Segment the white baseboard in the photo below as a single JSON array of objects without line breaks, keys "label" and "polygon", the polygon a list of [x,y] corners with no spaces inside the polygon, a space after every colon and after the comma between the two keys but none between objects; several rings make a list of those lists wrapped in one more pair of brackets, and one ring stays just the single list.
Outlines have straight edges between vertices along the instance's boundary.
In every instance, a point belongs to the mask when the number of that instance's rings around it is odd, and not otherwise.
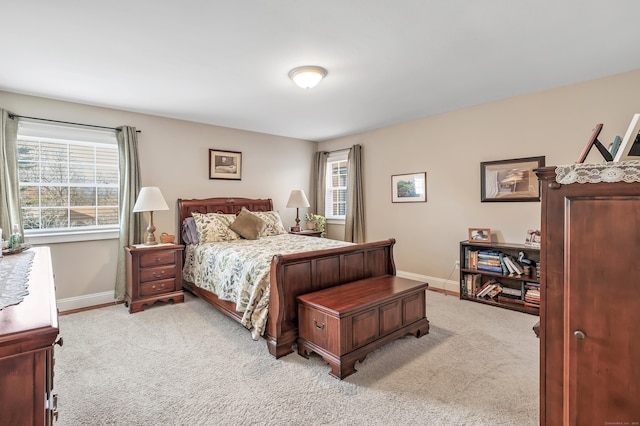
[{"label": "white baseboard", "polygon": [[107,292],[97,293],[74,297],[69,298],[59,299],[57,301],[58,310],[62,312],[105,304],[116,302],[113,291],[109,291]]},{"label": "white baseboard", "polygon": [[403,278],[411,279],[426,282],[428,283],[430,289],[438,289],[459,293],[459,284],[457,280],[453,281],[449,279],[445,279],[423,275],[402,271],[397,271],[396,275]]},{"label": "white baseboard", "polygon": [[[63,312],[78,309],[112,303],[117,303],[112,290],[107,292],[97,293],[74,297],[61,299],[57,299],[57,305],[60,312]],[[431,289],[440,289],[449,291],[459,293],[459,284],[457,281],[445,280],[441,278],[434,277],[401,271],[397,271],[397,276],[420,281],[427,282]]]}]

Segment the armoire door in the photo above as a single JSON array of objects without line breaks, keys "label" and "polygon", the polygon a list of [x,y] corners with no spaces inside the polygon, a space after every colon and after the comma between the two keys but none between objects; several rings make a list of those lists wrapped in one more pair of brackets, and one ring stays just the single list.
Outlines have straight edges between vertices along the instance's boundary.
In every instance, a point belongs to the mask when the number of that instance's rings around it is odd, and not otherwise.
[{"label": "armoire door", "polygon": [[640,420],[640,197],[621,194],[586,196],[578,196],[589,184],[579,187],[570,192],[564,201],[565,230],[555,229],[564,233],[564,315],[563,422],[567,425],[639,424]]}]

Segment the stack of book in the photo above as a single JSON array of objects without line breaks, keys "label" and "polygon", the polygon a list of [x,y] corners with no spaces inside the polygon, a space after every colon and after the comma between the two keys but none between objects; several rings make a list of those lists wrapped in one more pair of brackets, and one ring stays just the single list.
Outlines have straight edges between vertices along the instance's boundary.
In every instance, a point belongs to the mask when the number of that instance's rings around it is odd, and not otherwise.
[{"label": "stack of book", "polygon": [[540,302],[540,283],[525,282],[524,285],[525,291],[525,295],[524,302],[525,306],[529,306],[539,308]]},{"label": "stack of book", "polygon": [[496,251],[490,250],[482,250],[477,252],[477,262],[476,269],[501,274],[503,270],[500,259],[502,253]]},{"label": "stack of book", "polygon": [[498,282],[494,280],[488,280],[478,291],[475,297],[482,298],[493,298],[498,296],[503,290],[503,286]]}]

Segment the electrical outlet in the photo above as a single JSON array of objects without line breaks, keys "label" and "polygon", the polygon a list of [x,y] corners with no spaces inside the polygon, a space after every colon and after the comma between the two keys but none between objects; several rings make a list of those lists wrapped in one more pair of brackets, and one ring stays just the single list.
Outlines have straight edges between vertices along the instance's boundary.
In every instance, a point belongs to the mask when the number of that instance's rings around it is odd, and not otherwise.
[{"label": "electrical outlet", "polygon": [[455,268],[459,268],[460,266],[460,262],[461,261],[457,260],[455,262]]}]

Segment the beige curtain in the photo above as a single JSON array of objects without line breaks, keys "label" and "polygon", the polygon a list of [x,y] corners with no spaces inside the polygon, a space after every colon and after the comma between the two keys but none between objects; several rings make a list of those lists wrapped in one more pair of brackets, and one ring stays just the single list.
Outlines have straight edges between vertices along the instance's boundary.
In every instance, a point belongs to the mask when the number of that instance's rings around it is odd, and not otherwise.
[{"label": "beige curtain", "polygon": [[16,142],[17,144],[18,118],[13,118],[13,114],[3,109],[0,109],[0,207],[0,227],[2,230],[2,239],[8,240],[14,224],[18,224],[21,233],[23,233],[19,194],[19,186]]},{"label": "beige curtain", "polygon": [[321,151],[315,153],[314,159],[313,181],[313,193],[312,198],[313,200],[312,211],[319,215],[325,216],[326,179],[326,164],[329,153],[327,152]]},{"label": "beige curtain", "polygon": [[125,297],[126,281],[126,261],[124,247],[141,242],[141,216],[132,212],[136,199],[141,187],[138,153],[138,147],[137,133],[135,127],[123,126],[116,129],[116,135],[118,143],[119,159],[120,189],[119,187],[120,197],[119,218],[120,230],[117,274],[114,295],[117,300],[121,300]]},{"label": "beige curtain", "polygon": [[345,229],[345,241],[360,243],[365,242],[365,224],[364,197],[362,176],[361,153],[361,145],[354,145],[350,150],[348,156],[348,164],[346,208]]}]

